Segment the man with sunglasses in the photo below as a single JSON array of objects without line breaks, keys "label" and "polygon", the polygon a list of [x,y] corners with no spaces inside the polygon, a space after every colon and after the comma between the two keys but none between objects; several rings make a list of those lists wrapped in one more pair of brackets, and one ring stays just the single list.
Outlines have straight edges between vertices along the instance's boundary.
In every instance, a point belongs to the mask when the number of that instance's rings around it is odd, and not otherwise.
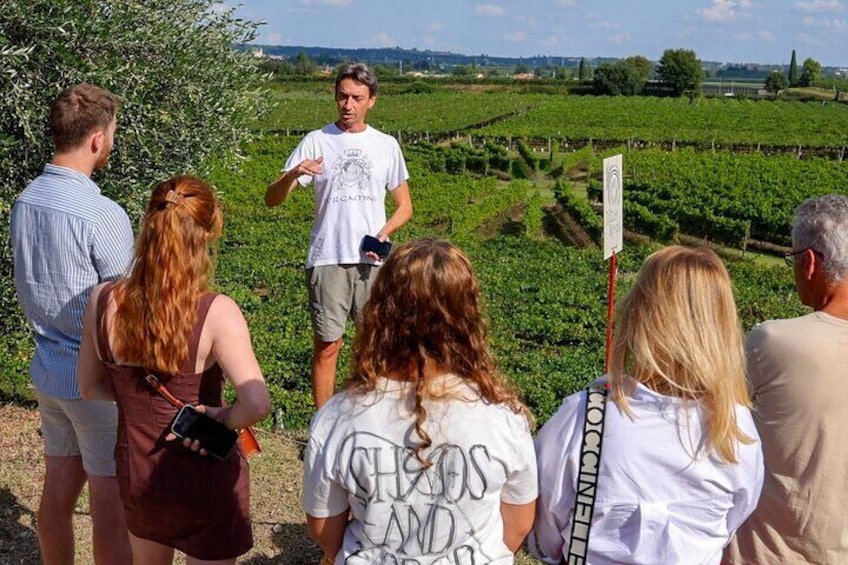
[{"label": "man with sunglasses", "polygon": [[848,332],[848,196],[830,195],[807,200],[798,207],[792,226],[793,251],[784,257],[793,268],[797,292],[802,303],[813,308],[814,312],[797,318],[764,322],[753,329],[746,342],[749,385],[754,401],[754,417],[762,441],[766,471],[764,485],[757,509],[739,529],[725,553],[725,563],[848,563],[848,492],[844,482],[848,474]]}]

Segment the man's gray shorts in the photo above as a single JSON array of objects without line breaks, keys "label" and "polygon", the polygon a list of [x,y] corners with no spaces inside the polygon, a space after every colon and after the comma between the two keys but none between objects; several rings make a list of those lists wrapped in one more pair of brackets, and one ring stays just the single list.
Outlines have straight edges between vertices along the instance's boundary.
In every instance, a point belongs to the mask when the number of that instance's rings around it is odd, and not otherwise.
[{"label": "man's gray shorts", "polygon": [[318,266],[306,270],[306,280],[309,291],[310,312],[313,330],[316,338],[324,342],[333,342],[342,338],[348,318],[356,320],[362,315],[362,309],[369,296],[372,284],[376,277],[379,266],[368,264],[343,264]]},{"label": "man's gray shorts", "polygon": [[58,457],[81,456],[83,467],[87,474],[106,477],[114,477],[116,473],[114,452],[116,441],[118,422],[117,408],[114,401],[96,400],[69,400],[53,397],[40,391],[36,391],[40,415],[45,455]]}]

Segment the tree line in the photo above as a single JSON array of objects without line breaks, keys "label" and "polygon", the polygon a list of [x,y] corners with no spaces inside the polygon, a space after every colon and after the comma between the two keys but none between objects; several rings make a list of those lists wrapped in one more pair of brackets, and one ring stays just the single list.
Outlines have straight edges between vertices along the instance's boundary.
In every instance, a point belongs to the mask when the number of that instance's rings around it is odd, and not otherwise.
[{"label": "tree line", "polygon": [[781,91],[791,87],[810,87],[815,85],[819,82],[821,74],[821,64],[812,58],[808,58],[803,61],[800,75],[797,63],[796,51],[793,48],[789,68],[788,75],[781,71],[774,71],[767,78],[764,85],[766,89],[773,94],[776,95]]},{"label": "tree line", "polygon": [[[445,75],[456,80],[524,78],[528,75],[549,82],[564,83],[575,93],[618,96],[649,95],[674,96],[693,96],[699,92],[705,76],[701,61],[692,49],[666,49],[656,65],[644,56],[636,55],[613,61],[605,62],[594,68],[585,58],[581,58],[576,68],[559,65],[538,66],[533,68],[523,63],[507,68],[461,64],[453,66]],[[811,58],[805,59],[799,68],[795,50],[793,50],[788,72],[774,71],[764,81],[763,88],[774,94],[791,87],[819,86],[839,90],[848,90],[848,82],[834,78],[827,80],[822,79],[822,64]],[[293,60],[267,59],[262,64],[264,70],[278,77],[313,77],[319,70],[319,65],[301,51]],[[398,80],[407,71],[429,71],[436,70],[425,64],[399,61],[395,63],[374,63],[374,67],[381,80]],[[323,64],[331,76],[344,61],[325,60]]]}]

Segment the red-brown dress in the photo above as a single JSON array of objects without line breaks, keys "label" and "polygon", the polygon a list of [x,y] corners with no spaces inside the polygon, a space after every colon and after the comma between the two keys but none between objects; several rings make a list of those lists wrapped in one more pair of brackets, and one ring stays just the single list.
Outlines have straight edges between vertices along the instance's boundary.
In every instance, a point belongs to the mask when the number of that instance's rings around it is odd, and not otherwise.
[{"label": "red-brown dress", "polygon": [[232,559],[248,551],[253,545],[249,508],[249,472],[247,463],[239,448],[234,448],[228,459],[223,461],[196,453],[183,446],[180,440],[165,442],[165,438],[177,410],[145,381],[146,374],[154,373],[175,397],[187,404],[222,405],[223,372],[217,363],[201,373],[194,372],[200,335],[209,308],[216,295],[208,292],[199,300],[197,321],[190,337],[189,356],[178,375],[165,375],[139,367],[115,364],[106,336],[102,317],[114,285],[106,285],[99,295],[97,312],[99,349],[115,392],[118,410],[118,432],[115,454],[120,492],[130,532],[136,536],[176,548],[190,556],[204,560]]}]

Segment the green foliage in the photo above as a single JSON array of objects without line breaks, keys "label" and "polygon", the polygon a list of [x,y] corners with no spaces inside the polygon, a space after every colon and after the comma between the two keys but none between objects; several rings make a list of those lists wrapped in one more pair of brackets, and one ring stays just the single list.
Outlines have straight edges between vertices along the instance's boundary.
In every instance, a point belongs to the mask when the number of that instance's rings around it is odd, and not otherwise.
[{"label": "green foliage", "polygon": [[[539,171],[540,167],[539,159],[528,145],[524,139],[518,139],[517,144],[518,152],[526,164],[534,173]],[[530,177],[521,177],[525,179]]]},{"label": "green foliage", "polygon": [[[400,70],[397,66],[390,64],[377,64],[372,67],[379,80],[383,81],[388,78],[401,77]],[[333,80],[337,73],[332,74]]]},{"label": "green foliage", "polygon": [[[441,90],[423,97],[414,92],[378,96],[377,102],[368,115],[369,123],[385,132],[416,132],[425,133],[454,132],[516,112],[525,111],[546,96],[530,94],[503,93],[499,92],[484,94]],[[278,88],[273,94],[278,107],[261,126],[265,129],[289,128],[294,131],[306,131],[319,128],[337,117],[332,98],[332,81],[325,79],[313,83],[315,88],[301,88],[297,90]]]},{"label": "green foliage", "polygon": [[[7,235],[9,210],[17,194],[42,169],[52,150],[45,126],[50,103],[64,87],[86,81],[110,90],[125,99],[119,115],[116,143],[109,167],[95,178],[106,193],[124,204],[135,218],[139,215],[152,183],[177,173],[206,171],[211,157],[230,156],[248,134],[248,125],[258,114],[260,74],[256,60],[248,53],[234,50],[232,46],[254,38],[257,24],[236,19],[232,10],[220,10],[220,4],[211,0],[152,0],[148,2],[99,2],[88,0],[5,0],[0,3],[0,99],[0,230]],[[13,293],[9,245],[0,246],[0,330],[9,347],[15,349],[27,333]],[[0,366],[0,373],[8,375],[6,366]]]},{"label": "green foliage", "polygon": [[[552,239],[535,240],[533,215],[539,201],[537,191],[527,182],[500,183],[493,179],[429,171],[427,163],[433,152],[443,148],[418,146],[404,146],[411,176],[410,183],[415,209],[414,219],[394,236],[396,244],[424,235],[449,237],[470,256],[484,296],[492,346],[501,370],[522,394],[541,425],[557,409],[563,397],[585,386],[602,372],[606,308],[606,266],[599,251],[569,248]],[[269,209],[261,202],[266,184],[277,175],[281,164],[300,137],[267,136],[244,149],[251,157],[239,171],[221,167],[212,177],[225,203],[225,225],[217,276],[217,289],[232,296],[244,310],[251,330],[253,344],[274,399],[278,422],[289,428],[305,428],[312,411],[309,380],[311,333],[302,272],[313,214],[313,190],[297,189],[281,207]],[[745,264],[731,264],[739,307],[746,328],[765,319],[795,315],[802,310],[792,290],[791,270]],[[524,203],[527,237],[481,236],[479,227]],[[647,250],[628,246],[619,257],[620,276],[619,296],[623,296]],[[347,372],[350,347],[344,346],[338,381],[341,385]],[[587,213],[579,222],[600,224],[600,217],[592,211],[593,221]],[[719,162],[717,168],[730,169],[729,163]],[[631,187],[625,180],[625,195]]]},{"label": "green foliage", "polygon": [[286,76],[295,75],[294,66],[289,60],[269,59],[263,59],[259,66],[262,71],[271,75],[276,78],[278,76]]},{"label": "green foliage", "polygon": [[493,141],[487,138],[484,145],[488,156],[489,165],[494,168],[504,171],[508,171],[510,167],[510,162],[506,148],[493,142]]},{"label": "green foliage", "polygon": [[513,178],[518,179],[527,179],[532,178],[533,174],[533,170],[527,165],[526,161],[519,159],[511,161],[511,166],[509,171]]},{"label": "green foliage", "polygon": [[[555,195],[562,208],[577,222],[582,226],[595,242],[599,242],[603,236],[603,217],[595,211],[588,201],[575,195],[572,189],[561,182],[557,182],[554,188]],[[592,186],[599,186],[596,182]]]},{"label": "green foliage", "polygon": [[782,71],[774,71],[766,78],[764,86],[766,90],[776,95],[781,91],[789,87],[790,81]]},{"label": "green foliage", "polygon": [[471,67],[466,65],[456,65],[452,71],[453,76],[468,77],[473,76],[473,71]]},{"label": "green foliage", "polygon": [[[502,142],[492,136],[480,150],[462,142],[449,147],[421,142],[404,146],[415,210],[413,220],[393,237],[396,244],[424,235],[447,237],[459,244],[472,260],[484,296],[491,344],[501,370],[520,392],[541,425],[557,409],[563,397],[585,386],[603,371],[607,265],[598,250],[571,249],[552,239],[536,239],[540,194],[529,182],[505,183],[473,174],[447,175],[447,156],[461,157],[466,172],[485,157],[490,168],[516,168],[532,173],[524,160],[509,160]],[[225,207],[225,221],[215,286],[235,299],[247,317],[254,347],[274,400],[278,425],[304,429],[312,412],[309,378],[312,340],[302,271],[314,212],[313,190],[298,188],[281,207],[269,209],[262,202],[265,188],[300,138],[266,134],[242,148],[248,157],[238,169],[222,162],[209,178],[218,189]],[[691,106],[675,99],[608,98],[436,92],[430,95],[405,94],[382,97],[375,109],[375,125],[387,131],[449,131],[519,110],[531,112],[490,127],[507,127],[496,135],[518,137],[530,130],[599,140],[628,139],[641,130],[651,139],[742,139],[822,145],[845,139],[845,108],[832,104],[701,100]],[[787,220],[799,198],[848,187],[845,164],[781,157],[676,151],[669,153],[653,150],[627,152],[624,162],[625,223],[633,226],[632,202],[674,226],[680,211],[700,211],[691,221],[709,218],[751,223],[751,229],[788,235]],[[804,311],[794,293],[791,269],[730,261],[738,308],[746,329],[766,319],[794,316]],[[316,79],[296,88],[279,84],[275,96],[286,108],[261,127],[272,130],[319,127],[334,117],[330,81]],[[576,167],[590,172],[589,195],[600,193],[596,179],[604,152],[588,147],[574,153],[564,148],[559,157],[566,171]],[[628,245],[619,256],[619,297],[623,296],[648,250]],[[523,205],[526,235],[502,236],[481,228]],[[0,371],[13,367],[20,376],[29,358],[22,345],[0,340]],[[600,229],[600,216],[580,197],[571,215],[589,231]],[[350,351],[348,338],[339,364],[339,386],[347,373]],[[4,380],[3,389],[21,390],[29,379]],[[561,184],[554,187],[559,198],[572,190]]]},{"label": "green foliage", "polygon": [[[796,207],[807,197],[844,192],[848,182],[848,170],[843,163],[818,159],[799,160],[793,156],[767,156],[759,154],[702,153],[686,149],[670,153],[656,150],[633,151],[625,159],[625,201],[632,200],[646,207],[656,215],[664,214],[679,224],[681,233],[703,237],[737,247],[743,247],[748,237],[785,246],[790,244],[790,222]],[[625,225],[631,217],[625,212]]]},{"label": "green foliage", "polygon": [[[813,102],[712,98],[690,103],[686,98],[567,96],[548,96],[534,99],[532,106],[513,116],[472,131],[474,135],[535,138],[550,137],[569,140],[577,140],[671,142],[706,145],[739,145],[760,146],[767,151],[770,146],[841,147],[848,142],[848,113],[844,104]],[[477,100],[501,102],[501,95],[489,96],[473,95],[457,102],[470,112]],[[514,105],[518,106],[524,98],[517,95]]]},{"label": "green foliage", "polygon": [[419,156],[419,161],[429,172],[442,173],[447,172],[447,151],[435,145],[425,142],[420,142],[413,147],[407,150],[407,154],[413,152]]},{"label": "green foliage", "polygon": [[795,49],[792,50],[788,79],[789,86],[793,87],[798,86],[799,82],[799,78],[797,62]]},{"label": "green foliage", "polygon": [[532,239],[539,239],[542,232],[544,216],[543,199],[539,192],[533,192],[527,202],[523,218],[525,227],[525,232],[526,236]]},{"label": "green foliage", "polygon": [[405,94],[431,94],[437,91],[438,89],[436,86],[423,80],[418,80],[413,82],[406,87],[404,91]]},{"label": "green foliage", "polygon": [[627,227],[641,234],[649,236],[659,241],[666,242],[670,242],[675,240],[679,231],[679,225],[665,214],[659,213],[654,213],[650,208],[632,200],[626,199],[623,203],[623,212]]},{"label": "green foliage", "polygon": [[581,82],[586,81],[591,79],[592,72],[590,67],[586,61],[584,57],[581,57],[578,69],[578,80]]},{"label": "green foliage", "polygon": [[306,76],[314,74],[316,71],[316,65],[305,52],[298,52],[294,65],[294,73],[298,75]]},{"label": "green foliage", "polygon": [[481,175],[489,174],[489,164],[490,153],[487,148],[479,149],[470,146],[466,143],[456,141],[447,147],[434,145],[427,142],[420,142],[408,150],[421,157],[427,169],[432,172],[446,172],[452,174],[463,174],[467,172],[471,172]]},{"label": "green foliage", "polygon": [[622,95],[630,96],[640,94],[647,80],[647,75],[650,71],[650,62],[646,72],[641,60],[637,62],[635,57],[631,59],[602,64],[595,70],[593,82],[596,94],[617,96]]},{"label": "green foliage", "polygon": [[799,86],[814,86],[819,81],[821,73],[821,64],[817,61],[811,58],[807,58],[803,63],[801,76],[799,80]]},{"label": "green foliage", "polygon": [[624,60],[627,65],[635,70],[638,74],[643,83],[649,79],[651,75],[653,67],[652,63],[646,57],[638,55],[628,57]]},{"label": "green foliage", "polygon": [[693,50],[681,49],[668,49],[663,53],[656,71],[659,79],[670,87],[676,96],[695,93],[699,89],[703,74],[700,61]]},{"label": "green foliage", "polygon": [[[848,115],[843,104],[814,102],[711,98],[689,103],[687,99],[647,97],[566,96],[509,92],[460,92],[444,89],[425,96],[403,93],[380,96],[369,116],[369,122],[377,128],[390,133],[425,135],[456,133],[497,138],[552,138],[556,140],[578,140],[668,142],[710,145],[737,145],[799,147],[841,147],[848,142]],[[259,128],[301,132],[321,127],[337,116],[333,105],[331,81],[323,79],[303,84],[298,91],[281,86],[275,89],[273,98],[278,108]]]}]

